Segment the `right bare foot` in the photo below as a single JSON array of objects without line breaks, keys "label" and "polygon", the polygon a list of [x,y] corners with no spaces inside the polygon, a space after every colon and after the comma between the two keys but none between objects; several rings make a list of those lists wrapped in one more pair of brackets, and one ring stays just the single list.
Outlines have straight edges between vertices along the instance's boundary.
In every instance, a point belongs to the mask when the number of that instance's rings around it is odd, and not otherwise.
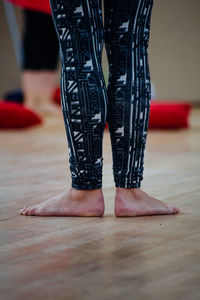
[{"label": "right bare foot", "polygon": [[123,188],[117,187],[116,189],[115,206],[115,215],[118,217],[130,217],[154,215],[159,215],[176,214],[180,211],[178,207],[175,207],[165,203],[153,197],[152,197],[143,191],[139,188]]},{"label": "right bare foot", "polygon": [[46,201],[34,206],[30,207],[25,207],[20,210],[20,214],[24,215],[33,216],[72,216],[99,217],[103,216],[105,207],[104,206],[104,200],[103,196],[102,189],[85,190],[77,190],[71,187],[70,189],[54,197],[53,197]]}]

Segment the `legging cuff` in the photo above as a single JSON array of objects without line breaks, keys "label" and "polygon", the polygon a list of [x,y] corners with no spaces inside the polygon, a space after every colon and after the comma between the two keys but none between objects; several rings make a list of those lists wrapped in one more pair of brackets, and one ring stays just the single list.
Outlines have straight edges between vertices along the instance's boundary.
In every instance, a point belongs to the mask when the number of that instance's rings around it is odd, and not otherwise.
[{"label": "legging cuff", "polygon": [[113,172],[114,176],[115,185],[116,187],[129,188],[140,188],[141,186],[141,182],[143,179],[143,167],[141,170],[141,168],[137,170],[132,170],[129,172],[121,170],[123,171],[121,171]]},{"label": "legging cuff", "polygon": [[78,160],[74,158],[70,158],[69,160],[71,173],[72,183],[72,187],[78,190],[87,190],[98,189],[102,188],[102,178],[103,162],[103,158],[100,158],[93,162],[78,161]]}]

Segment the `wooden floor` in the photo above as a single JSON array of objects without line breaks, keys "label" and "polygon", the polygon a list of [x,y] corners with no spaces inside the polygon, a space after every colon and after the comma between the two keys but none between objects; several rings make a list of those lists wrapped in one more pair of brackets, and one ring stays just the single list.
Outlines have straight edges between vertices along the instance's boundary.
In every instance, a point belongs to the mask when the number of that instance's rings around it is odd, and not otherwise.
[{"label": "wooden floor", "polygon": [[66,186],[70,187],[70,176],[68,168],[68,152],[63,121],[55,118],[46,119],[44,125],[31,129],[19,131],[0,131],[1,150],[0,175],[1,188],[0,193],[1,202],[0,237],[0,295],[1,299],[68,299],[79,300],[130,299],[151,300],[179,299],[183,300],[200,299],[200,156],[200,110],[196,109],[192,111],[191,121],[192,125],[189,130],[163,131],[149,131],[145,159],[145,170],[142,189],[154,196],[168,203],[176,205],[181,209],[181,215],[139,217],[135,218],[116,218],[113,211],[114,187],[112,173],[110,141],[108,131],[104,136],[104,192],[106,204],[106,210],[104,218],[44,217],[29,217],[18,215],[21,207],[38,203],[62,191]]}]

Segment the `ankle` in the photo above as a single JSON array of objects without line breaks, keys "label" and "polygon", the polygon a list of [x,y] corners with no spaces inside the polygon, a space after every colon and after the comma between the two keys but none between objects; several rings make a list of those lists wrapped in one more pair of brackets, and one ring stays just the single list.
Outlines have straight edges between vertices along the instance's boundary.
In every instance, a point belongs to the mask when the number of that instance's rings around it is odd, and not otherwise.
[{"label": "ankle", "polygon": [[77,199],[82,199],[86,198],[90,195],[98,195],[102,196],[103,195],[102,190],[103,189],[99,189],[85,190],[79,190],[72,187],[70,188],[70,192],[72,196],[72,198]]},{"label": "ankle", "polygon": [[116,194],[118,194],[130,192],[133,194],[137,195],[139,191],[140,193],[141,189],[142,188],[128,188],[120,187],[116,187]]}]

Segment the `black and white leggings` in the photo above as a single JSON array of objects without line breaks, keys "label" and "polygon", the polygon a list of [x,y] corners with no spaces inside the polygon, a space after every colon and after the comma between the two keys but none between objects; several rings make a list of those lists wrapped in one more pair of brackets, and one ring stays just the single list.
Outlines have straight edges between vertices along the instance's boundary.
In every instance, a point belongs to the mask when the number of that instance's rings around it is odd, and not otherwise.
[{"label": "black and white leggings", "polygon": [[[60,47],[60,57],[62,65],[61,78],[61,89],[62,107],[69,149],[69,159],[73,188],[82,190],[97,189],[102,187],[102,168],[103,164],[102,149],[102,142],[105,125],[107,120],[111,137],[113,164],[113,174],[116,187],[133,188],[140,188],[143,177],[144,153],[147,135],[151,96],[151,85],[148,58],[148,46],[150,30],[150,23],[153,0],[104,0],[104,25],[103,25],[101,0],[50,0],[54,25],[57,33]],[[102,49],[104,40],[109,64],[109,81],[106,89],[102,68]]]}]

